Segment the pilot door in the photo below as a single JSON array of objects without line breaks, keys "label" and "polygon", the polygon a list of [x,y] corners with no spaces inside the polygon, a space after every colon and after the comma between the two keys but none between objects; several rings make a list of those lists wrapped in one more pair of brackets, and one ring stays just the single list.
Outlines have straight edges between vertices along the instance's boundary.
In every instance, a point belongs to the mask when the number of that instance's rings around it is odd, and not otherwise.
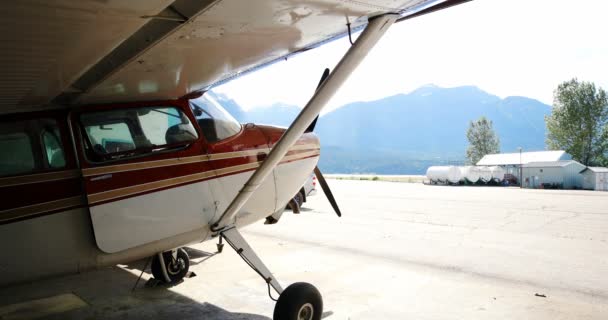
[{"label": "pilot door", "polygon": [[[71,121],[75,132],[88,204],[97,245],[103,252],[114,253],[155,241],[165,239],[207,226],[215,213],[215,206],[208,180],[214,176],[214,169],[209,165],[205,142],[185,101],[170,101],[165,103],[93,107],[88,107],[72,114]],[[202,230],[201,240],[208,236]]]}]

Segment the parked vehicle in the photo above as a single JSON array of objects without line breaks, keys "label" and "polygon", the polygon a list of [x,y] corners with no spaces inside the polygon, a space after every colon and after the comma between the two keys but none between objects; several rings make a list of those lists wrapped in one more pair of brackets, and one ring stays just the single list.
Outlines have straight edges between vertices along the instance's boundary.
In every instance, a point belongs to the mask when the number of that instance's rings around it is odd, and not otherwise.
[{"label": "parked vehicle", "polygon": [[312,196],[316,194],[316,176],[312,172],[309,177],[298,193],[294,196],[292,200],[288,203],[288,207],[295,213],[300,213],[300,209],[303,204],[307,201],[308,196]]},{"label": "parked vehicle", "polygon": [[316,194],[316,183],[317,183],[316,179],[317,179],[313,172],[311,174],[307,180],[303,187],[304,194],[305,195],[304,200],[305,203],[308,196],[312,196]]}]

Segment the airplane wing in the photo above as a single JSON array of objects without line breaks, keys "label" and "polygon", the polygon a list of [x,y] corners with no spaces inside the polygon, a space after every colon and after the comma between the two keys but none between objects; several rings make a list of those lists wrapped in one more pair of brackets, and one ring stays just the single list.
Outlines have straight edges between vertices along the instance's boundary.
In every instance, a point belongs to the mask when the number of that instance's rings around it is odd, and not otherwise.
[{"label": "airplane wing", "polygon": [[240,0],[134,0],[130,1],[110,0],[106,1],[90,0],[36,0],[14,1],[6,0],[0,6],[3,18],[0,22],[0,65],[3,71],[0,75],[0,113],[20,112],[66,104],[73,105],[131,101],[172,99],[207,89],[294,54],[305,51],[348,34],[347,22],[353,31],[363,28],[370,18],[387,13],[398,13],[405,19],[419,14],[427,8],[460,3],[468,0],[313,0],[309,1],[269,0],[244,1]]}]

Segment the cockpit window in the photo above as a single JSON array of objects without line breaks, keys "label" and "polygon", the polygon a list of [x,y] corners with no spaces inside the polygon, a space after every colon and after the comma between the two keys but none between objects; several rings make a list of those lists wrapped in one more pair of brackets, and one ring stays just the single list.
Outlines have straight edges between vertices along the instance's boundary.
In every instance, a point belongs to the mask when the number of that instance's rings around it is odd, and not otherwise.
[{"label": "cockpit window", "polygon": [[212,97],[204,96],[191,102],[191,106],[200,127],[206,139],[210,144],[233,136],[240,132],[241,126],[239,122],[235,119],[215,100]]},{"label": "cockpit window", "polygon": [[2,123],[3,127],[0,131],[0,147],[2,151],[0,153],[0,176],[4,176],[28,173],[36,170],[35,154],[33,150],[32,141],[26,129],[27,122],[19,122],[15,123]]},{"label": "cockpit window", "polygon": [[66,161],[65,156],[61,143],[59,129],[56,127],[52,127],[43,129],[42,134],[42,141],[46,156],[46,164],[51,168],[61,168],[66,165]]},{"label": "cockpit window", "polygon": [[118,159],[160,151],[172,148],[185,146],[199,138],[198,134],[187,116],[175,107],[144,107],[138,108],[102,111],[82,114],[80,118],[88,140],[85,146],[87,154],[91,160],[98,162]]},{"label": "cockpit window", "polygon": [[59,128],[57,123],[54,119],[40,118],[35,119],[16,121],[4,121],[0,123],[0,177],[18,175],[30,174],[60,169],[66,167],[66,161]]}]

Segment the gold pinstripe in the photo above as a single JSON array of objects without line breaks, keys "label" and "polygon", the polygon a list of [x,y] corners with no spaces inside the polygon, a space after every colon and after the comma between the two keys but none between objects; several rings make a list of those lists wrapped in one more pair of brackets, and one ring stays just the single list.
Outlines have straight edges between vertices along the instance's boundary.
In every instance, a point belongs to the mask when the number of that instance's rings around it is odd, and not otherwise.
[{"label": "gold pinstripe", "polygon": [[[82,170],[84,177],[129,171],[155,168],[167,166],[186,164],[207,161],[219,160],[236,158],[250,156],[256,156],[261,153],[268,154],[271,149],[265,148],[264,148],[250,150],[203,155],[181,158],[170,159],[115,165],[91,168],[87,168]],[[317,151],[320,149],[318,144],[304,144],[293,146],[290,151],[312,150]]]},{"label": "gold pinstripe", "polygon": [[80,175],[79,170],[64,170],[64,171],[36,174],[29,175],[25,175],[13,177],[0,178],[0,187],[5,187],[19,185],[52,181],[62,180],[79,177]]},{"label": "gold pinstripe", "polygon": [[88,195],[88,201],[90,205],[98,202],[110,200],[116,198],[127,196],[170,186],[190,182],[207,178],[214,176],[213,171],[206,171],[204,172],[162,180],[116,189],[101,192]]},{"label": "gold pinstripe", "polygon": [[106,166],[102,167],[88,168],[82,170],[83,176],[87,177],[95,175],[137,170],[184,164],[199,162],[208,160],[208,155],[200,155],[191,157],[168,159],[142,162],[126,164]]},{"label": "gold pinstripe", "polygon": [[[244,164],[168,179],[91,194],[87,196],[88,203],[91,204],[155,190],[205,179],[258,168],[262,162],[254,162]],[[86,177],[104,174],[184,164],[206,161],[228,159],[249,156],[256,156],[261,153],[267,154],[271,149],[265,148],[250,150],[188,157],[109,166],[94,168],[82,169],[82,175]],[[82,197],[76,196],[43,203],[36,204],[0,211],[0,222],[2,222],[47,212],[79,206],[86,204]],[[81,172],[77,170],[66,170],[62,171],[12,177],[0,178],[0,188],[3,187],[76,178],[81,176]],[[285,156],[281,163],[317,156],[321,153],[319,146],[314,144],[292,146],[291,151],[311,150],[306,152]]]},{"label": "gold pinstripe", "polygon": [[64,209],[66,208],[78,206],[85,204],[84,199],[80,196],[76,196],[43,203],[36,204],[0,211],[0,221],[5,221],[29,216],[41,213]]},{"label": "gold pinstripe", "polygon": [[[241,171],[255,169],[260,166],[261,162],[253,162],[220,169],[203,172],[185,176],[158,181],[92,194],[87,197],[89,204],[94,204],[100,202],[163,188],[213,177],[225,175]],[[76,196],[43,203],[35,204],[6,210],[0,211],[0,222],[3,222],[47,212],[85,205],[86,203],[82,197]],[[284,157],[282,163],[295,160],[303,159],[319,155],[319,150],[314,150]],[[62,177],[62,175],[48,175],[40,178],[48,179],[46,181],[51,181]],[[64,174],[63,177],[72,177],[74,173]]]},{"label": "gold pinstripe", "polygon": [[[89,204],[93,204],[118,198],[146,192],[195,181],[242,171],[254,169],[260,166],[261,162],[253,162],[251,163],[243,164],[224,168],[216,170],[211,170],[199,173],[141,184],[118,189],[115,189],[88,195],[88,200]],[[282,162],[297,160],[319,155],[319,150],[315,151],[311,151],[288,156],[283,159]]]},{"label": "gold pinstripe", "polygon": [[320,150],[320,146],[317,144],[304,144],[300,145],[295,145],[290,148],[289,151],[295,151],[312,149],[315,150]]},{"label": "gold pinstripe", "polygon": [[281,162],[282,163],[283,162],[297,160],[306,158],[314,156],[318,156],[320,155],[319,151],[307,151],[309,152],[304,152],[292,155],[285,156]]},{"label": "gold pinstripe", "polygon": [[256,149],[244,151],[232,152],[223,153],[211,154],[209,156],[209,160],[215,160],[228,159],[240,157],[251,156],[256,156],[260,154],[261,153],[266,154],[270,152],[270,149],[266,148],[262,148],[260,149]]}]

